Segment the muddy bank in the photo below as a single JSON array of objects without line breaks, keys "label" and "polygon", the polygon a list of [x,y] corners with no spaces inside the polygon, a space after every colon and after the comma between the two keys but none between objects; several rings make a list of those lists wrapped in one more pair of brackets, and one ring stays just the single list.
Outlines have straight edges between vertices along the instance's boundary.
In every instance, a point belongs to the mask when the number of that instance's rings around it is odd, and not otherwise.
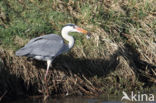
[{"label": "muddy bank", "polygon": [[[117,95],[121,93],[121,91],[146,91],[155,90],[156,84],[156,57],[151,57],[151,59],[144,59],[145,55],[141,52],[140,52],[128,43],[122,46],[116,44],[118,47],[112,53],[107,55],[106,58],[100,59],[78,58],[74,58],[74,56],[67,54],[62,55],[56,58],[53,65],[53,68],[51,68],[48,77],[48,90],[50,91],[50,95],[53,96],[77,95],[99,95],[103,94],[108,95],[114,94]],[[13,51],[8,51],[0,47],[0,95],[2,95],[6,92],[5,98],[10,99],[14,99],[20,96],[43,95],[45,87],[44,86],[44,76],[46,69],[46,63],[41,61],[37,61],[29,58],[22,57],[16,57]]]}]

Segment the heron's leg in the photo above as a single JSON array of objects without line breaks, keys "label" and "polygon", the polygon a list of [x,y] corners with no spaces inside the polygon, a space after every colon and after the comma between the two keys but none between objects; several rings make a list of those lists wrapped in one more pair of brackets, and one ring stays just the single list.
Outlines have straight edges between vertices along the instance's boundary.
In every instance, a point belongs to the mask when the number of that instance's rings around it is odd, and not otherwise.
[{"label": "heron's leg", "polygon": [[46,80],[46,76],[47,78],[49,68],[52,62],[51,60],[47,60],[47,68],[45,76],[45,80]]},{"label": "heron's leg", "polygon": [[47,81],[47,77],[50,65],[51,65],[52,61],[53,60],[47,60],[47,68],[45,76],[44,80],[45,78],[45,81],[44,88],[45,86],[44,91],[44,102],[49,96],[49,94]]}]

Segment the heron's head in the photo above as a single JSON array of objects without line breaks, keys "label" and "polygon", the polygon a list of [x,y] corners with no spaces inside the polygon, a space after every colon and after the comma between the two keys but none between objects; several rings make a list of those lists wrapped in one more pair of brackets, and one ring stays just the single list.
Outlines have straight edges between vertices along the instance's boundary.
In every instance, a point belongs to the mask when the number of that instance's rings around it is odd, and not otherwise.
[{"label": "heron's head", "polygon": [[62,31],[67,32],[76,32],[81,33],[86,35],[87,39],[91,37],[90,36],[91,34],[87,31],[79,27],[74,24],[66,24],[62,29]]}]

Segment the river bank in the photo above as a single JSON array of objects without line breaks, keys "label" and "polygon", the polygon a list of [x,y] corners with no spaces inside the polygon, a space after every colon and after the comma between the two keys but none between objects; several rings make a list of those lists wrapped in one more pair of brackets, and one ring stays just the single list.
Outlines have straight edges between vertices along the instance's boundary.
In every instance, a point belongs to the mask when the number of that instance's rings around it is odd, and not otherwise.
[{"label": "river bank", "polygon": [[146,92],[151,91],[155,92],[156,84],[156,29],[155,0],[144,1],[130,0],[118,0],[120,1],[112,0],[113,1],[106,0],[100,1],[92,0],[94,1],[87,0],[85,4],[82,0],[74,1],[70,0],[64,1],[57,1],[41,0],[37,1],[31,0],[26,1],[22,0],[11,0],[13,1],[4,0],[0,2],[0,75],[0,97],[5,93],[4,99],[14,99],[21,96],[44,95],[45,87],[44,75],[46,70],[46,62],[38,61],[28,58],[15,56],[15,51],[24,46],[32,38],[51,33],[55,33],[59,35],[64,24],[73,23],[91,32],[92,36],[90,40],[86,40],[84,36],[75,33],[74,37],[76,41],[74,47],[68,53],[61,55],[54,60],[53,68],[50,68],[48,76],[48,83],[46,87],[49,91],[50,96],[86,96],[84,95],[93,96],[97,96],[103,94],[112,95],[121,95],[122,91],[128,92],[135,91]]}]

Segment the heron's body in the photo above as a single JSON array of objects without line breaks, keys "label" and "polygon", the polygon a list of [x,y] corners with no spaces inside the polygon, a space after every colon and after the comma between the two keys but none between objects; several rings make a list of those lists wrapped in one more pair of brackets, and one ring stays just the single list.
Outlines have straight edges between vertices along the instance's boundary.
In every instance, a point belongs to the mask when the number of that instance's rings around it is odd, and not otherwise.
[{"label": "heron's body", "polygon": [[37,59],[38,60],[44,60],[42,61],[52,60],[57,56],[66,51],[69,49],[67,45],[66,43],[65,45],[63,38],[58,35],[54,34],[50,34],[42,36],[41,36],[33,39],[28,42],[23,48],[19,49],[16,53],[16,55],[21,56],[25,56]]},{"label": "heron's body", "polygon": [[[67,24],[67,25],[63,27],[61,33],[62,37],[58,35],[54,34],[50,34],[42,36],[35,38],[34,38],[28,42],[25,46],[17,51],[16,50],[16,55],[19,56],[25,56],[40,60],[47,61],[47,70],[45,76],[45,80],[48,73],[49,68],[52,62],[55,58],[57,56],[67,51],[73,47],[74,43],[74,38],[71,36],[67,34],[70,32],[78,32],[82,33],[87,34],[87,31],[73,24]],[[64,39],[68,41],[68,44],[66,44],[64,43]]]}]

